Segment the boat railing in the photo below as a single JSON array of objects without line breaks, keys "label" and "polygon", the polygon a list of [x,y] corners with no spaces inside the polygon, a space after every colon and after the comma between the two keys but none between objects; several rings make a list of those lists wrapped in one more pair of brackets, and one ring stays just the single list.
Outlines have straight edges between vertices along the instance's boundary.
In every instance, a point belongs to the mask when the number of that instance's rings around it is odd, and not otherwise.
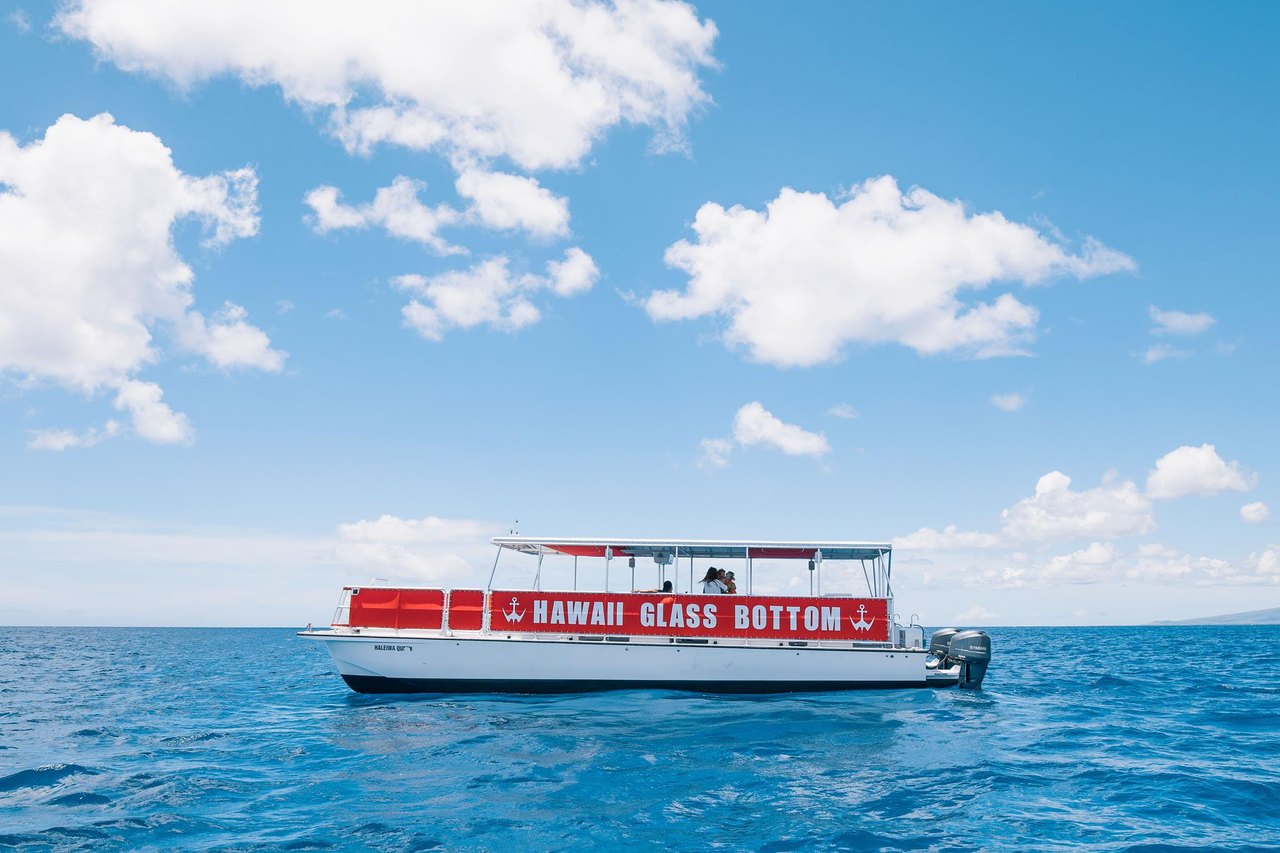
[{"label": "boat railing", "polygon": [[334,627],[348,626],[350,622],[350,616],[351,588],[344,588],[341,594],[339,603],[335,610],[331,625]]}]

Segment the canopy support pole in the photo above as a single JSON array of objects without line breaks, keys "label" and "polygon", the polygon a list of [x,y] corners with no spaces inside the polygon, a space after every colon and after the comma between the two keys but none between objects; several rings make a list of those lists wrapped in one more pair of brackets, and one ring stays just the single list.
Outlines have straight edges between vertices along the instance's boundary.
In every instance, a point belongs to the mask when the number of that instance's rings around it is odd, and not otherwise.
[{"label": "canopy support pole", "polygon": [[573,587],[574,591],[577,591],[578,577],[578,556],[574,554],[573,561]]},{"label": "canopy support pole", "polygon": [[542,546],[539,546],[538,553],[538,559],[537,568],[535,576],[533,589],[537,591],[541,591],[540,582],[540,576],[544,555]]},{"label": "canopy support pole", "polygon": [[609,574],[610,564],[612,557],[612,547],[606,547],[605,552],[606,567],[605,576],[605,592],[609,593]]},{"label": "canopy support pole", "polygon": [[499,545],[489,580],[486,589],[486,593],[492,589],[493,582],[498,564],[503,548]]}]

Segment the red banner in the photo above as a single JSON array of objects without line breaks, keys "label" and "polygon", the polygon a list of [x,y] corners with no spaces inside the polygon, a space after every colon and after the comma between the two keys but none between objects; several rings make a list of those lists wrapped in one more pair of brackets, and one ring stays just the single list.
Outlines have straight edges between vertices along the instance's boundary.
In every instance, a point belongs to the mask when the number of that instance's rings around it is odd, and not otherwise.
[{"label": "red banner", "polygon": [[494,631],[693,637],[758,638],[762,639],[887,641],[889,637],[887,599],[875,598],[776,597],[717,595],[626,594],[515,591],[492,591],[489,602],[490,629]]},{"label": "red banner", "polygon": [[[444,604],[444,591],[437,589],[426,589],[365,587],[351,589],[348,620],[347,624],[353,627],[377,627],[427,629],[440,629]],[[478,611],[475,627],[479,627]]]}]

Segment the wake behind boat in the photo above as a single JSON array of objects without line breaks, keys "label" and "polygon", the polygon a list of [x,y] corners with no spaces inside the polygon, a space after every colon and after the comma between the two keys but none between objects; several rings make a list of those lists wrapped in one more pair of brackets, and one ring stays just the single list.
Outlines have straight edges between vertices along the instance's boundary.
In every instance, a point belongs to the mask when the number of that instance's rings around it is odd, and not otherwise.
[{"label": "wake behind boat", "polygon": [[[943,629],[934,633],[927,648],[920,624],[900,624],[893,610],[891,546],[887,543],[548,538],[513,536],[492,539],[499,551],[486,589],[346,587],[330,628],[301,631],[299,636],[324,641],[344,681],[354,690],[367,693],[458,692],[553,693],[642,688],[734,693],[765,693],[911,687],[980,687],[991,655],[990,639],[984,632]],[[751,593],[757,560],[775,570],[780,561],[808,576],[809,595],[758,595]],[[509,551],[538,560],[533,589],[493,589],[502,554]],[[742,570],[743,594],[705,594],[697,576],[699,561]],[[544,560],[573,560],[573,589],[561,591],[542,590]],[[823,566],[842,581],[856,576],[865,581],[865,591],[822,592]],[[650,561],[657,573],[658,590],[635,590],[636,561]],[[604,591],[578,591],[579,560],[602,574]],[[622,559],[631,574],[627,592],[612,592]]]}]

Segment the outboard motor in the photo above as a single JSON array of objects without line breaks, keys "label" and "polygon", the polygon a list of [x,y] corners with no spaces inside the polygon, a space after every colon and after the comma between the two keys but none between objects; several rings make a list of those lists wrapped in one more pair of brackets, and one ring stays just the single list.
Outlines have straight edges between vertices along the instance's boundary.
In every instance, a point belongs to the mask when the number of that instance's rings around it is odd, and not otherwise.
[{"label": "outboard motor", "polygon": [[955,628],[943,628],[936,631],[931,637],[929,648],[930,653],[940,658],[945,658],[949,650],[951,638],[961,631]]},{"label": "outboard motor", "polygon": [[947,660],[951,638],[959,633],[959,629],[951,628],[943,628],[935,632],[931,637],[925,666],[928,671],[947,669],[953,664]]},{"label": "outboard motor", "polygon": [[[963,688],[980,688],[991,658],[991,639],[983,632],[975,629],[951,634],[946,655],[950,663],[959,663],[961,667],[959,686]],[[936,643],[939,634],[943,632],[939,632],[933,636]]]}]

